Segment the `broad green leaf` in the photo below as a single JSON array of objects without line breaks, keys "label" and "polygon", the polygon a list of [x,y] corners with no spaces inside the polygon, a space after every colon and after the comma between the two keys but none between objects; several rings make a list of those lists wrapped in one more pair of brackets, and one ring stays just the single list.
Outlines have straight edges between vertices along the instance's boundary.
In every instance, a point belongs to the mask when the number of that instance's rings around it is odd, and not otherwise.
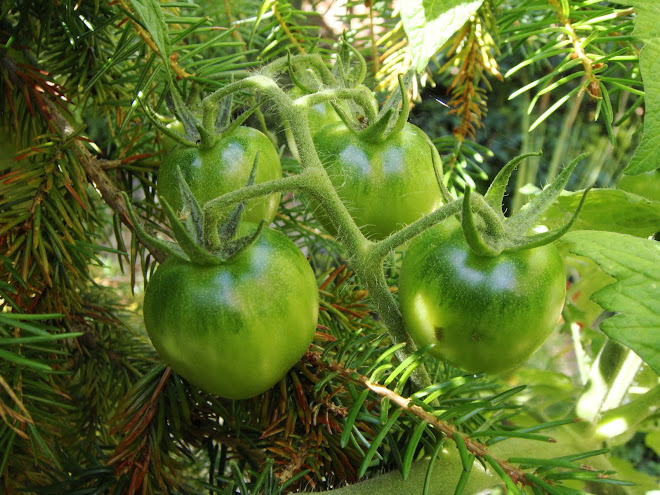
[{"label": "broad green leaf", "polygon": [[637,15],[634,22],[635,26],[633,34],[638,39],[644,42],[648,42],[655,38],[660,38],[660,33],[658,27],[660,20],[660,4],[655,0],[616,0],[616,2],[625,5],[632,5],[636,11]]},{"label": "broad green leaf", "polygon": [[632,3],[637,13],[634,34],[638,38],[646,43],[640,53],[640,68],[644,85],[646,100],[644,123],[644,132],[642,140],[626,170],[627,174],[634,175],[660,168],[660,156],[657,152],[657,142],[660,137],[660,31],[658,27],[660,23],[660,4],[655,0],[633,0]]},{"label": "broad green leaf", "polygon": [[632,193],[660,203],[660,170],[656,170],[638,175],[625,175],[617,182],[617,189]]},{"label": "broad green leaf", "polygon": [[[600,230],[632,235],[640,237],[648,237],[660,231],[660,203],[637,195],[614,189],[594,189],[589,192],[579,216],[573,226],[572,230]],[[583,193],[579,191],[561,195],[558,200],[546,213],[543,219],[543,224],[551,230],[566,224],[577,207]]]},{"label": "broad green leaf", "polygon": [[660,456],[660,429],[649,432],[645,438],[645,444],[656,453],[656,455]]},{"label": "broad green leaf", "polygon": [[616,282],[601,289],[593,295],[593,299],[605,310],[618,313],[601,324],[601,330],[612,339],[630,348],[644,360],[656,373],[660,373],[660,245],[657,241],[609,232],[585,231],[575,231],[566,235],[563,240],[570,244],[569,248],[573,253],[591,258],[595,262],[609,275],[615,278]]},{"label": "broad green leaf", "polygon": [[579,280],[574,281],[569,291],[570,299],[564,309],[573,321],[579,321],[589,328],[602,313],[603,309],[592,300],[592,295],[599,290],[606,286],[611,284],[617,281],[602,271],[597,264],[590,259],[582,256],[576,256],[570,253],[566,253],[563,257],[565,267],[570,271],[574,271],[579,273]]},{"label": "broad green leaf", "polygon": [[[319,493],[329,495],[382,495],[421,494],[429,461],[428,457],[412,463],[409,478],[405,481],[398,470],[379,475],[358,483]],[[447,441],[439,453],[431,474],[429,495],[453,495],[463,469],[461,459],[457,449],[452,442]],[[499,478],[492,473],[490,469],[486,470],[480,463],[475,463],[463,494],[475,494],[501,484]]]},{"label": "broad green leaf", "polygon": [[167,62],[171,54],[171,46],[166,23],[160,4],[159,0],[131,0],[131,3],[138,17],[148,32],[153,41],[157,47],[163,59],[166,63],[165,66],[168,67]]},{"label": "broad green leaf", "polygon": [[430,59],[458,29],[462,27],[466,22],[482,4],[484,0],[407,0],[401,3],[401,15],[404,29],[408,37],[413,61],[413,65],[417,72],[424,70]]}]

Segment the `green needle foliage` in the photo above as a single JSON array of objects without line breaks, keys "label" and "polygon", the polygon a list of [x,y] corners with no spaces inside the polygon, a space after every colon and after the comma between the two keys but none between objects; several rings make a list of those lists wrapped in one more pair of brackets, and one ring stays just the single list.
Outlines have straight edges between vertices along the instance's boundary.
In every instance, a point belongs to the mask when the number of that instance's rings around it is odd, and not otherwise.
[{"label": "green needle foliage", "polygon": [[[646,439],[645,462],[660,464],[658,411],[651,405],[658,389],[658,247],[659,218],[657,158],[632,154],[637,146],[647,151],[659,118],[653,97],[660,75],[653,72],[659,19],[650,2],[486,0],[482,2],[429,2],[349,1],[345,2],[120,0],[113,2],[2,0],[0,4],[0,487],[5,494],[280,494],[292,492],[468,494],[477,492],[541,494],[634,494],[657,488],[657,481],[610,452],[623,452],[630,437]],[[406,244],[382,243],[383,275],[360,271],[357,253],[321,228],[304,188],[285,191],[274,224],[303,250],[316,274],[321,303],[317,331],[311,348],[274,388],[251,400],[231,401],[203,392],[163,364],[148,340],[141,318],[142,290],[165,253],[138,240],[135,222],[164,243],[174,238],[155,188],[160,163],[173,146],[161,129],[181,119],[189,141],[198,139],[210,115],[205,98],[248,80],[271,62],[268,74],[286,92],[303,83],[314,98],[325,98],[359,130],[379,109],[362,107],[357,119],[353,112],[365,98],[354,76],[366,68],[365,84],[382,108],[398,111],[400,81],[406,80],[412,121],[429,133],[443,160],[433,180],[443,183],[447,215],[461,214],[462,192],[479,197],[506,162],[527,153],[510,185],[499,184],[496,204],[503,200],[505,210],[553,232],[567,225],[579,204],[583,211],[561,243],[571,286],[559,330],[527,366],[502,376],[469,375],[432,357],[426,348],[414,349],[387,326],[396,318],[398,271]],[[263,130],[279,149],[286,181],[306,170],[297,130],[307,125],[288,122],[274,96],[256,83],[232,94],[233,104],[212,125],[246,118],[244,124]],[[427,49],[428,65],[414,74],[419,31],[432,43],[434,21],[446,13],[463,15],[468,21]],[[632,158],[644,180],[615,191]],[[554,204],[545,214],[520,208],[530,197],[533,207],[551,196]],[[590,153],[570,179],[561,167],[585,152]],[[579,406],[595,396],[602,405],[585,416]],[[558,182],[567,183],[572,192],[559,195]],[[394,240],[409,241],[409,229]],[[581,191],[596,184],[585,200]]]}]

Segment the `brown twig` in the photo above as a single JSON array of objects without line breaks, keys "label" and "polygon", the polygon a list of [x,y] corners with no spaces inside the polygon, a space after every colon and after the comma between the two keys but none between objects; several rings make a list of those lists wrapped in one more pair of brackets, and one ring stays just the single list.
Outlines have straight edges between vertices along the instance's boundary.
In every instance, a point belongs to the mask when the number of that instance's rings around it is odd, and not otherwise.
[{"label": "brown twig", "polygon": [[289,28],[286,22],[281,15],[278,9],[278,2],[274,2],[272,8],[273,13],[278,23],[286,35],[289,39],[294,45],[300,54],[305,54],[306,52],[304,48],[299,41],[293,34]]},{"label": "brown twig", "polygon": [[335,362],[327,363],[321,357],[321,352],[308,351],[304,359],[317,368],[320,368],[337,373],[344,378],[367,388],[383,398],[388,398],[390,402],[395,404],[405,411],[421,419],[455,442],[462,440],[468,451],[478,458],[483,459],[487,456],[491,456],[514,483],[520,483],[524,485],[534,485],[531,481],[527,479],[524,471],[511,465],[506,461],[493,457],[486,446],[459,432],[451,425],[440,420],[420,406],[413,404],[411,398],[406,398],[383,386],[371,382],[369,378],[343,366]]},{"label": "brown twig", "polygon": [[[563,12],[562,8],[557,0],[548,0],[548,3],[557,10],[557,15],[561,24],[566,30],[574,50],[574,54],[575,58],[579,59],[585,71],[585,79],[589,82],[586,86],[587,91],[592,98],[597,99],[601,98],[600,82],[594,71],[594,65],[582,46],[582,42],[569,18]],[[622,12],[622,16],[632,12],[632,8]]]},{"label": "brown twig", "polygon": [[[119,216],[120,221],[133,231],[134,227],[129,215],[128,208],[122,195],[122,191],[118,188],[104,170],[114,167],[114,161],[103,160],[95,157],[85,145],[84,140],[74,139],[73,144],[75,153],[88,179],[100,193],[103,199]],[[58,107],[49,99],[44,99],[44,104],[50,119],[50,123],[55,126],[55,131],[65,138],[74,131]],[[147,246],[154,258],[161,263],[167,256],[161,251]]]}]

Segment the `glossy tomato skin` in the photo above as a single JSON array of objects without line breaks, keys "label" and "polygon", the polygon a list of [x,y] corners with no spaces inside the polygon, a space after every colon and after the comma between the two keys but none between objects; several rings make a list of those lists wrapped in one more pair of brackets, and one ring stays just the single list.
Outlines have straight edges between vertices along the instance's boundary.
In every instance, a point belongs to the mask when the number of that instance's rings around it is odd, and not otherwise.
[{"label": "glossy tomato skin", "polygon": [[[308,123],[310,132],[313,136],[324,127],[330,124],[342,121],[330,102],[322,102],[308,108]],[[305,93],[299,87],[295,87],[290,91],[290,96],[295,99],[305,95]]]},{"label": "glossy tomato skin", "polygon": [[399,294],[402,313],[406,327],[418,345],[435,344],[432,353],[449,363],[472,373],[481,372],[495,373],[512,369],[524,363],[543,343],[555,328],[563,306],[565,294],[565,274],[562,259],[554,246],[550,245],[518,252],[504,253],[496,257],[479,257],[471,251],[457,222],[452,219],[445,225],[436,225],[413,240],[404,257],[400,273]]},{"label": "glossy tomato skin", "polygon": [[[280,160],[276,149],[267,137],[256,129],[241,126],[229,135],[223,137],[210,149],[201,149],[195,146],[189,147],[177,146],[165,157],[159,171],[157,185],[158,195],[163,198],[177,211],[181,209],[182,205],[176,173],[176,166],[178,165],[194,196],[201,205],[226,193],[244,187],[248,181],[256,154],[259,153],[255,184],[282,177]],[[280,194],[272,194],[268,196],[248,201],[243,214],[243,220],[251,222],[258,222],[264,220],[269,224],[273,219],[279,206]]]},{"label": "glossy tomato skin", "polygon": [[309,128],[312,135],[316,134],[326,126],[335,123],[342,121],[330,103],[325,102],[314,105],[308,109],[308,118]]},{"label": "glossy tomato skin", "polygon": [[158,267],[147,285],[144,301],[144,321],[149,336],[160,357],[175,371],[192,383],[209,392],[229,399],[244,399],[260,394],[276,384],[307,350],[315,333],[318,314],[318,291],[315,277],[307,260],[290,239],[280,232],[265,227],[258,240],[225,265],[199,266],[171,257]]},{"label": "glossy tomato skin", "polygon": [[[335,188],[359,227],[366,236],[375,240],[382,239],[406,225],[435,210],[441,203],[441,195],[434,171],[432,155],[440,162],[440,158],[429,138],[417,126],[407,123],[401,131],[381,142],[366,141],[340,122],[325,127],[314,136],[314,142],[320,158],[326,169]],[[316,216],[323,226],[332,234],[336,233],[327,218],[321,213]]]}]

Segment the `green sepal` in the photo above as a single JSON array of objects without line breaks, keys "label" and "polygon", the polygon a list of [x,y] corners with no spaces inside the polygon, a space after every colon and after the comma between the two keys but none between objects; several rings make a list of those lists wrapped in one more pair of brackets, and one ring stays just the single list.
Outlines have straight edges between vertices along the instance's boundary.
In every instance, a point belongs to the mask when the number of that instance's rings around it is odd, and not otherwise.
[{"label": "green sepal", "polygon": [[410,109],[410,103],[408,93],[408,88],[411,84],[414,73],[413,71],[408,71],[405,76],[399,75],[398,78],[398,86],[399,92],[395,91],[384,106],[383,111],[391,108],[396,110],[400,105],[400,109],[397,117],[388,129],[386,134],[383,138],[387,139],[391,135],[395,135],[403,129],[408,120]]},{"label": "green sepal", "polygon": [[[394,114],[394,109],[390,108],[383,114],[379,116],[375,122],[371,124],[365,129],[358,133],[360,139],[371,142],[380,142],[384,140],[386,132],[387,132]],[[343,119],[342,115],[339,116]]]},{"label": "green sepal", "polygon": [[357,134],[362,135],[360,134],[366,130],[363,125],[355,119],[351,117],[349,113],[345,111],[343,107],[335,102],[330,101],[331,105],[346,127],[347,127]]},{"label": "green sepal", "polygon": [[[342,48],[340,50],[339,63],[338,61],[339,68],[343,77],[339,79],[344,83],[344,87],[356,87],[362,83],[366,77],[367,69],[366,61],[362,55],[347,39],[346,32],[344,32],[341,39]],[[352,80],[348,77],[350,71],[346,71],[346,67],[350,68],[351,56],[353,54],[358,62],[358,67],[357,76]]]},{"label": "green sepal", "polygon": [[167,127],[159,116],[150,106],[146,104],[140,96],[138,100],[145,113],[154,126],[162,133],[178,143],[188,147],[194,146],[197,144],[190,140],[185,136]]},{"label": "green sepal", "polygon": [[187,136],[193,138],[195,143],[202,137],[199,131],[200,122],[199,121],[184,102],[177,90],[173,82],[170,82],[168,86],[169,90],[166,99],[168,106],[172,109],[175,116],[182,122]]},{"label": "green sepal", "polygon": [[239,255],[242,251],[252,244],[257,240],[263,229],[265,222],[262,220],[257,226],[257,228],[250,234],[244,236],[237,239],[225,240],[215,254],[224,261]]},{"label": "green sepal", "polygon": [[129,217],[133,225],[134,231],[138,237],[142,242],[171,256],[174,256],[185,261],[190,261],[190,260],[181,249],[177,243],[164,240],[150,234],[146,231],[137,217],[127,193],[121,192],[127,207]]},{"label": "green sepal", "polygon": [[586,199],[588,192],[592,189],[589,187],[584,192],[576,209],[568,222],[563,226],[553,231],[550,231],[534,235],[525,236],[520,244],[505,248],[506,251],[511,251],[522,250],[537,247],[548,244],[557,240],[569,231],[577,219]]},{"label": "green sepal", "polygon": [[[237,204],[232,210],[226,219],[218,226],[218,232],[221,245],[228,243],[234,238],[238,230],[242,214],[246,205],[247,199]],[[260,152],[257,150],[248,180],[245,185],[245,188],[254,184]]]},{"label": "green sepal", "polygon": [[189,233],[199,245],[204,243],[203,227],[204,214],[200,206],[189,187],[178,165],[175,168],[177,177],[179,191],[183,206],[181,210],[188,214],[185,219],[185,225]]},{"label": "green sepal", "polygon": [[222,264],[223,260],[218,258],[206,250],[192,237],[187,228],[183,225],[170,205],[164,198],[160,198],[165,213],[170,223],[173,235],[178,244],[181,249],[187,256],[192,263],[202,265],[215,265]]},{"label": "green sepal", "polygon": [[513,214],[506,222],[511,225],[509,232],[513,237],[523,237],[529,230],[540,218],[543,214],[561,194],[573,171],[581,160],[588,154],[584,152],[569,163],[549,186],[536,196],[519,211]]},{"label": "green sepal", "polygon": [[221,131],[220,136],[229,135],[232,133],[248,119],[258,108],[261,104],[258,104],[251,107],[244,112]]},{"label": "green sepal", "polygon": [[429,149],[431,153],[433,167],[437,183],[441,192],[442,198],[446,205],[454,200],[444,182],[444,171],[443,167],[442,162],[438,160],[436,153],[434,153],[436,147],[432,144],[429,144]]},{"label": "green sepal", "polygon": [[234,94],[233,93],[220,100],[218,104],[218,114],[215,123],[215,127],[218,131],[226,128],[230,125],[231,112],[233,104],[233,98]]},{"label": "green sepal", "polygon": [[374,123],[370,123],[368,127],[359,133],[360,138],[366,141],[375,142],[381,142],[385,140],[390,136],[395,135],[401,131],[407,122],[409,115],[410,108],[407,88],[412,80],[413,74],[410,70],[405,76],[399,76],[399,80],[398,91],[393,92],[386,103],[379,112]]},{"label": "green sepal", "polygon": [[510,161],[501,169],[492,182],[484,197],[486,201],[498,214],[502,218],[504,218],[502,207],[505,191],[512,173],[519,164],[521,162],[525,159],[532,156],[539,156],[543,153],[540,151],[538,152],[526,153],[515,158]]},{"label": "green sepal", "polygon": [[462,227],[465,238],[469,246],[476,255],[483,256],[487,256],[491,257],[496,256],[501,253],[501,249],[494,249],[485,242],[476,225],[473,213],[471,209],[471,189],[468,185],[464,195],[462,211]]}]

